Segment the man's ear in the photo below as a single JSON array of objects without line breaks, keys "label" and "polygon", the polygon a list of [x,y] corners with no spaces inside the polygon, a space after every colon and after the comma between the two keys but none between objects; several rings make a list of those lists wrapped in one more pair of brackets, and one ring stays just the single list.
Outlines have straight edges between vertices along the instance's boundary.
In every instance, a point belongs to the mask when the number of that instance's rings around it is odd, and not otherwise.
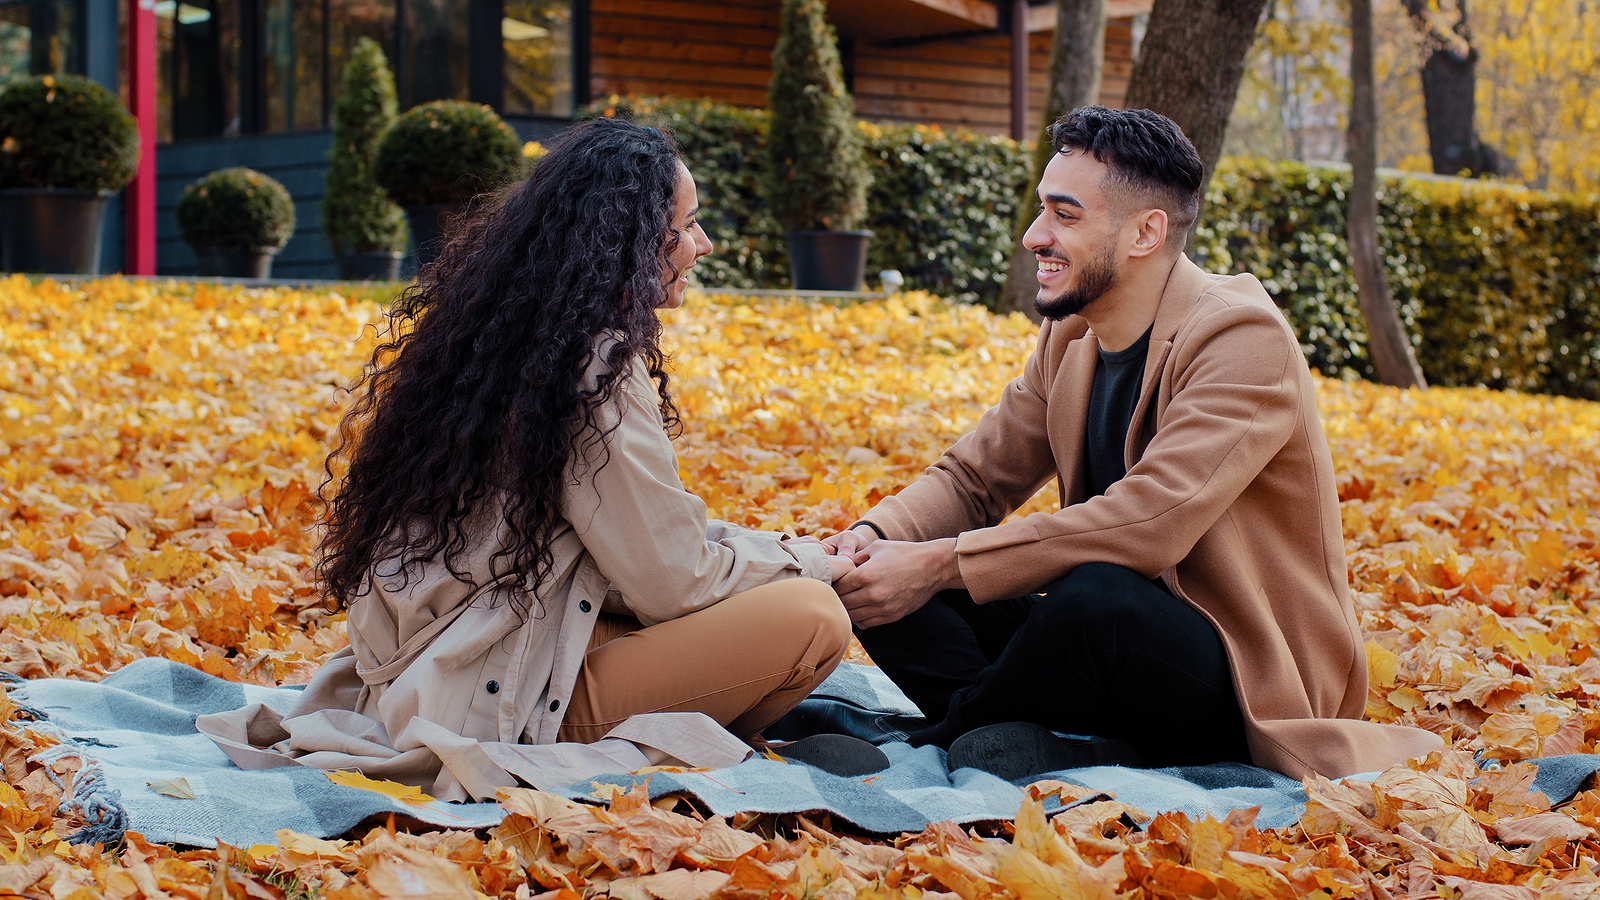
[{"label": "man's ear", "polygon": [[1132,257],[1143,257],[1148,256],[1165,246],[1168,234],[1168,217],[1165,210],[1158,208],[1147,208],[1134,213],[1128,220],[1126,227],[1133,230],[1132,241],[1127,254]]}]

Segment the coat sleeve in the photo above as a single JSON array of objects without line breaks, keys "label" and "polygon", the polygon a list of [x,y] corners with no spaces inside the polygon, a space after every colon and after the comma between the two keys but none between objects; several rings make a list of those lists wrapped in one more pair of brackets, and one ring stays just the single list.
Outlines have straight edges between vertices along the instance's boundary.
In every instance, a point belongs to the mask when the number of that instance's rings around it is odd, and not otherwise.
[{"label": "coat sleeve", "polygon": [[563,502],[563,513],[606,578],[620,594],[629,611],[647,625],[674,619],[714,604],[734,594],[783,578],[808,577],[830,581],[830,565],[818,544],[784,541],[781,534],[748,530],[709,520],[705,503],[683,487],[674,450],[663,429],[658,397],[644,365],[636,360],[595,422],[603,441],[582,441]]},{"label": "coat sleeve", "polygon": [[1283,320],[1256,306],[1224,304],[1177,334],[1162,390],[1170,391],[1148,446],[1123,478],[1099,496],[1060,510],[961,534],[957,546],[960,569],[969,588],[979,602],[1033,591],[1057,581],[1079,565],[1090,561],[1112,562],[1153,577],[1181,561],[1285,445],[1304,414],[1294,366],[1305,364]]},{"label": "coat sleeve", "polygon": [[877,504],[863,519],[876,526],[890,539],[924,541],[955,536],[967,531],[995,525],[1028,500],[1057,473],[1047,430],[1048,377],[1045,349],[1053,323],[1044,324],[1035,350],[1025,365],[1023,373],[1006,386],[999,402],[984,414],[975,429],[959,439],[917,481]]}]

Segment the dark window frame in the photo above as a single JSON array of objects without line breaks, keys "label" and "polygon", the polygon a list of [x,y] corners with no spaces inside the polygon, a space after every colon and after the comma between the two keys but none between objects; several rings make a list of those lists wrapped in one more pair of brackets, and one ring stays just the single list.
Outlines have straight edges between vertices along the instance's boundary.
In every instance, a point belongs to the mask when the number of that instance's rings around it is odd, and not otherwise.
[{"label": "dark window frame", "polygon": [[[204,5],[214,13],[224,2],[235,6],[238,14],[238,69],[231,85],[224,85],[224,102],[233,100],[238,129],[231,134],[228,122],[215,134],[163,135],[162,143],[318,130],[268,122],[265,72],[267,40],[265,14],[266,0],[212,0]],[[501,28],[506,0],[468,0],[467,100],[486,104],[505,116],[505,58]],[[570,0],[571,111],[563,116],[512,115],[518,119],[570,120],[590,99],[590,0]],[[333,96],[339,77],[333,70],[332,0],[291,0],[296,4],[317,4],[322,19],[321,40],[312,49],[320,58],[320,128],[331,128]],[[401,87],[403,109],[410,99],[405,96],[406,75],[412,61],[404,50],[408,45],[408,0],[393,0],[394,15],[391,39],[385,48],[397,85]],[[172,36],[158,51],[171,55],[160,76],[165,82],[164,100],[172,130],[177,131],[180,81],[187,53],[178,39],[176,11]],[[225,97],[231,87],[233,97]]]}]

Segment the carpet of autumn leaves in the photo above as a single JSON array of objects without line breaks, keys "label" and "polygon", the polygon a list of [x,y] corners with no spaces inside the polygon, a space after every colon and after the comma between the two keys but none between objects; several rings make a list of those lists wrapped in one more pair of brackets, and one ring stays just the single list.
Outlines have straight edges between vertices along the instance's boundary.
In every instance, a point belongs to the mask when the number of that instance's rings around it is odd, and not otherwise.
[{"label": "carpet of autumn leaves", "polygon": [[[132,833],[119,849],[62,842],[80,823],[63,803],[76,775],[46,729],[0,698],[0,765],[0,894],[45,898],[489,896],[740,897],[1455,897],[1468,898],[1600,897],[1600,790],[1556,808],[1530,789],[1533,757],[1595,750],[1600,733],[1600,543],[1600,404],[1468,390],[1405,391],[1322,380],[1320,404],[1335,456],[1354,594],[1368,638],[1371,718],[1414,723],[1447,736],[1454,749],[1360,782],[1310,781],[1308,809],[1294,828],[1255,829],[1249,811],[1219,821],[1145,815],[1113,800],[1091,800],[1047,819],[1037,798],[1079,799],[1080,787],[1040,783],[1012,822],[968,832],[944,822],[916,835],[868,838],[827,820],[751,816],[729,822],[625,793],[591,807],[533,791],[507,791],[505,823],[488,832],[409,833],[390,824],[329,841],[283,831],[276,846],[195,850],[151,845]],[[27,677],[97,678],[140,656],[166,656],[223,677],[269,684],[303,681],[344,641],[342,620],[321,607],[309,573],[323,464],[350,383],[368,354],[384,295],[112,280],[64,284],[0,279],[0,670]],[[877,498],[909,481],[990,404],[1033,346],[1030,324],[915,294],[850,306],[701,294],[665,318],[684,433],[678,444],[684,479],[724,519],[818,535],[846,525]],[[1048,488],[1028,508],[1049,509],[1056,500]]]}]

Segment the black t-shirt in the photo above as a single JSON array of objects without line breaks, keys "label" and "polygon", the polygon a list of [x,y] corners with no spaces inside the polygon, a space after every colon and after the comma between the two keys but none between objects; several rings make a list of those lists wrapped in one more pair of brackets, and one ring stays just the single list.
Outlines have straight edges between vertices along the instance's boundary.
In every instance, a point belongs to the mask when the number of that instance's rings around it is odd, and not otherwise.
[{"label": "black t-shirt", "polygon": [[1086,433],[1086,459],[1089,496],[1097,496],[1125,475],[1124,450],[1127,434],[1139,397],[1152,327],[1127,348],[1113,353],[1101,349],[1091,390]]}]

